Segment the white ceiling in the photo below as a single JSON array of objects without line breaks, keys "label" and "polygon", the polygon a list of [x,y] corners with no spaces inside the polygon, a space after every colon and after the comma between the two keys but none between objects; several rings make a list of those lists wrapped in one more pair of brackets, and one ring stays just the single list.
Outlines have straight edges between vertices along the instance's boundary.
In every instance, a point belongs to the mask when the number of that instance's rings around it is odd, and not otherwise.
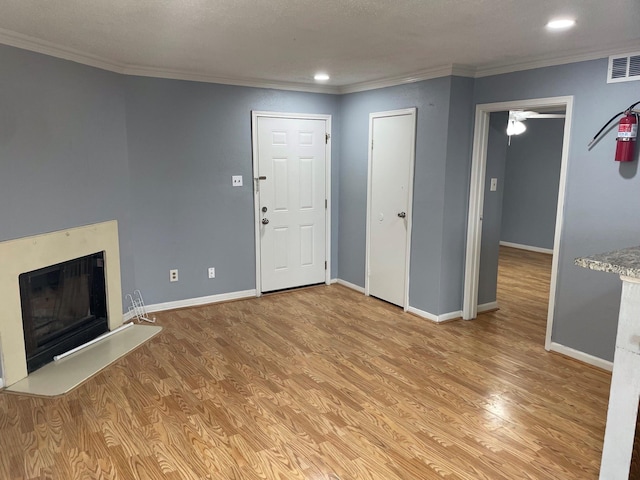
[{"label": "white ceiling", "polygon": [[[246,85],[259,84],[306,90],[351,91],[388,82],[399,83],[452,71],[472,76],[593,57],[594,53],[606,55],[640,50],[640,0],[190,0],[0,0],[0,42],[126,73],[192,79]],[[545,29],[546,21],[559,16],[574,17],[578,25],[570,31],[550,32]],[[318,87],[313,80],[313,74],[322,69],[332,76],[326,87]]]}]

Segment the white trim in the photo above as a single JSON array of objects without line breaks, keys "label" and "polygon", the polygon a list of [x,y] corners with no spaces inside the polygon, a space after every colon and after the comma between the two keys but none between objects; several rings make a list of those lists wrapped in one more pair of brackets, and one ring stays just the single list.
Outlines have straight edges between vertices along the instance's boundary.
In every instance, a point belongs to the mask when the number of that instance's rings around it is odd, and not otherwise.
[{"label": "white trim", "polygon": [[313,93],[336,94],[340,94],[340,87],[318,84],[312,84],[280,81],[278,82],[251,78],[233,77],[224,77],[194,72],[132,65],[124,67],[124,74],[129,75],[142,76],[146,77],[171,79],[229,85],[283,90],[308,92]]},{"label": "white trim", "polygon": [[338,278],[339,279],[336,279],[337,284],[344,286],[360,293],[365,294],[365,289],[362,287],[342,279]]},{"label": "white trim", "polygon": [[133,310],[129,310],[129,311],[123,314],[123,323],[131,321],[134,317],[135,319],[135,311]]},{"label": "white trim", "polygon": [[612,55],[623,54],[638,47],[635,41],[598,51],[587,51],[582,53],[552,58],[539,58],[520,63],[500,64],[492,64],[479,67],[453,64],[421,70],[403,75],[394,76],[342,86],[335,86],[307,83],[272,81],[262,79],[233,77],[224,77],[189,71],[158,68],[131,64],[126,64],[9,30],[0,28],[0,44],[23,49],[126,75],[142,76],[261,88],[332,94],[346,94],[404,84],[453,75],[477,78],[513,72],[606,58]]},{"label": "white trim", "polygon": [[255,288],[250,290],[240,291],[212,295],[187,299],[160,303],[145,306],[147,312],[150,313],[176,309],[180,308],[200,306],[228,301],[256,297],[256,292]]},{"label": "white trim", "polygon": [[476,69],[475,78],[478,78],[520,71],[568,64],[601,59],[609,57],[611,55],[622,54],[638,47],[638,42],[636,40],[631,42],[622,44],[607,49],[595,51],[587,51],[580,53],[552,58],[546,58],[530,59],[527,61],[519,63],[497,64],[483,66]]},{"label": "white trim", "polygon": [[549,254],[553,254],[553,249],[539,247],[527,245],[515,243],[503,241],[498,242],[502,246],[518,249],[530,251],[540,253]]},{"label": "white trim", "polygon": [[455,75],[456,76],[474,77],[476,71],[475,67],[451,64],[451,65],[442,66],[418,71],[409,74],[356,83],[338,88],[338,94],[346,94],[359,92],[406,84],[414,83],[425,80]]},{"label": "white trim", "polygon": [[603,369],[610,372],[613,370],[613,362],[602,359],[555,342],[550,342],[548,350],[553,351],[587,364]]},{"label": "white trim", "polygon": [[0,389],[4,388],[4,380],[1,376],[0,379]]},{"label": "white trim", "polygon": [[410,155],[410,159],[407,199],[407,220],[405,270],[405,278],[404,301],[403,307],[406,312],[409,307],[410,256],[411,252],[412,216],[414,175],[415,163],[415,153],[417,118],[417,110],[414,106],[410,108],[381,112],[370,113],[369,118],[369,139],[367,147],[368,151],[367,205],[366,216],[365,279],[365,295],[369,295],[370,250],[370,244],[371,226],[370,222],[371,206],[372,199],[371,194],[373,150],[372,148],[373,136],[373,123],[376,118],[381,118],[407,115],[412,117],[413,123]]},{"label": "white trim", "polygon": [[557,277],[559,261],[559,251],[564,221],[564,209],[573,107],[573,96],[553,97],[484,104],[477,104],[473,144],[466,251],[463,309],[463,319],[471,319],[477,316],[477,303],[482,225],[481,215],[483,211],[489,125],[489,116],[491,112],[505,111],[515,109],[532,109],[540,107],[564,106],[566,116],[564,130],[557,208],[551,278],[545,344],[546,350],[550,348],[557,289]]},{"label": "white trim", "polygon": [[125,65],[100,56],[95,55],[71,48],[63,46],[34,37],[22,34],[12,31],[6,29],[0,28],[0,44],[6,45],[74,62],[122,74],[125,74]]},{"label": "white trim", "polygon": [[443,322],[456,319],[461,318],[463,312],[457,311],[451,312],[439,315],[432,314],[414,307],[409,306],[406,310],[408,312],[437,323]]},{"label": "white trim", "polygon": [[338,279],[336,278],[332,278],[330,281],[330,285],[332,285],[338,283]]},{"label": "white trim", "polygon": [[468,213],[463,300],[463,319],[468,320],[477,317],[477,302],[482,224],[481,226],[484,198],[484,181],[486,174],[486,169],[489,123],[489,113],[483,111],[481,104],[476,107],[471,170],[470,189]]},{"label": "white trim", "polygon": [[495,302],[490,302],[483,304],[477,306],[477,312],[480,313],[499,309],[497,301],[493,301]]},{"label": "white trim", "polygon": [[325,211],[325,259],[326,263],[325,276],[325,284],[330,286],[331,280],[331,223],[332,219],[331,212],[332,205],[331,196],[331,170],[332,132],[331,115],[323,114],[293,113],[262,111],[252,111],[252,138],[253,176],[252,181],[254,200],[254,221],[256,272],[256,295],[261,297],[262,291],[260,267],[261,263],[260,242],[260,227],[259,183],[257,179],[257,172],[259,172],[258,157],[258,118],[262,117],[290,119],[317,120],[325,120],[325,132],[329,135],[325,145],[325,197],[327,204]]}]

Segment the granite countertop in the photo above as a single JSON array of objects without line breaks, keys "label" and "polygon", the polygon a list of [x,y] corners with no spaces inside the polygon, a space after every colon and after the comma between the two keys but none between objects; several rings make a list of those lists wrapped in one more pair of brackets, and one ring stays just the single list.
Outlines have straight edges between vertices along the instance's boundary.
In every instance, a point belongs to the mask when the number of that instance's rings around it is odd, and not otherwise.
[{"label": "granite countertop", "polygon": [[598,271],[609,272],[633,278],[640,278],[640,246],[636,246],[614,251],[575,259],[575,264],[582,267]]}]

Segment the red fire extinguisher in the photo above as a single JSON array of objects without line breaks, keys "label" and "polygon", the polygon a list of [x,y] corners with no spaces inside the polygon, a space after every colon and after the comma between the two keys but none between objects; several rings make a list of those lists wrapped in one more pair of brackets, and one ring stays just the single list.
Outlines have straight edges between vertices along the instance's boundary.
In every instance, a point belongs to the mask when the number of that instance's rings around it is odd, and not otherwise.
[{"label": "red fire extinguisher", "polygon": [[616,154],[615,155],[615,161],[628,162],[633,160],[634,149],[637,136],[638,124],[636,115],[628,111],[627,111],[625,116],[620,121],[618,126]]},{"label": "red fire extinguisher", "polygon": [[634,156],[635,146],[638,130],[638,117],[640,111],[633,109],[638,105],[640,105],[640,101],[633,104],[624,111],[616,114],[601,128],[588,145],[589,150],[595,144],[600,136],[612,122],[622,115],[623,117],[619,122],[617,136],[617,144],[616,148],[615,161],[625,162],[634,161]]}]

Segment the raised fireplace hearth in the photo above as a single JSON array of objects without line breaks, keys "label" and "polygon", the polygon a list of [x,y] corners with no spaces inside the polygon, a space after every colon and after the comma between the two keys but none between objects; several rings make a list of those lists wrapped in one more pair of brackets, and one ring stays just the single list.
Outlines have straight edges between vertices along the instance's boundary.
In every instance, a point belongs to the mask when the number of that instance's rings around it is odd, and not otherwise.
[{"label": "raised fireplace hearth", "polygon": [[[106,298],[105,305],[108,330],[113,330],[123,323],[118,230],[118,225],[115,220],[1,242],[0,243],[0,306],[0,353],[2,360],[4,384],[10,386],[28,376],[26,345],[19,277],[26,272],[33,272],[100,252],[103,254],[103,272]],[[36,309],[44,309],[51,298],[46,296],[36,301]],[[67,317],[73,310],[78,310],[82,316],[84,306],[65,306]],[[44,323],[46,315],[39,311],[36,316],[41,317],[38,321]],[[86,280],[78,280],[75,288],[79,288]]]},{"label": "raised fireplace hearth", "polygon": [[104,268],[104,252],[98,252],[93,254],[21,274],[19,278],[27,367],[28,374],[52,361],[54,357],[79,346],[107,332],[108,328]]}]

